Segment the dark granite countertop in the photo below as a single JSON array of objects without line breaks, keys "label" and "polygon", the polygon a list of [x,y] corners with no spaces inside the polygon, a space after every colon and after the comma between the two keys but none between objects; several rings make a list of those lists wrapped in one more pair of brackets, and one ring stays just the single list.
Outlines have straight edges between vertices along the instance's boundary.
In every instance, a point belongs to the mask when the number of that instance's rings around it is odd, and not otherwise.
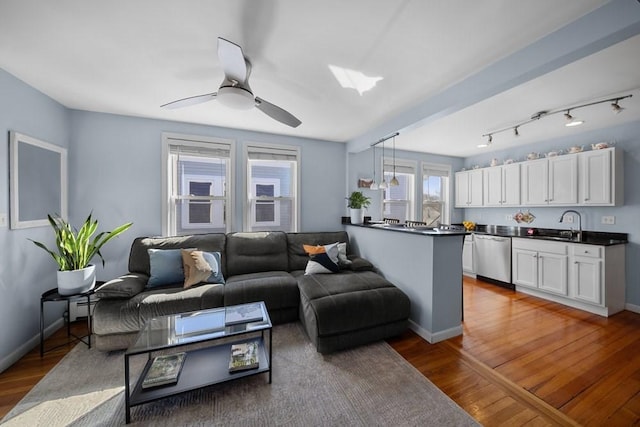
[{"label": "dark granite countertop", "polygon": [[366,223],[364,224],[346,224],[351,226],[376,229],[393,231],[413,234],[435,236],[433,237],[442,236],[456,236],[470,234],[462,226],[458,227],[444,228],[424,227],[420,226],[413,227],[405,226],[405,224],[396,224],[374,223]]},{"label": "dark granite countertop", "polygon": [[570,243],[578,243],[607,246],[628,243],[628,233],[614,233],[590,231],[583,230],[581,237],[576,230],[554,229],[527,227],[504,226],[484,225],[477,225],[473,233],[509,237],[514,237],[547,240],[560,241]]}]

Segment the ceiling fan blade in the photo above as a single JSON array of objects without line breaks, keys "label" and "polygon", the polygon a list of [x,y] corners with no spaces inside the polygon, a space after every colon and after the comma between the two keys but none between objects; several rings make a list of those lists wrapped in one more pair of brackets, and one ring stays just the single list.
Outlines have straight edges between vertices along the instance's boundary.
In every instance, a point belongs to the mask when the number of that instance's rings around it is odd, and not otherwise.
[{"label": "ceiling fan blade", "polygon": [[237,81],[238,83],[242,83],[246,81],[248,73],[246,61],[241,47],[238,45],[225,39],[218,37],[218,56],[224,70],[227,79]]},{"label": "ceiling fan blade", "polygon": [[256,107],[261,111],[272,118],[282,123],[295,128],[301,124],[301,121],[291,114],[283,109],[260,98],[256,97],[255,99],[256,103]]},{"label": "ceiling fan blade", "polygon": [[176,109],[194,105],[210,101],[216,98],[217,94],[216,92],[208,94],[195,96],[185,98],[167,103],[168,104],[161,105],[161,108]]}]

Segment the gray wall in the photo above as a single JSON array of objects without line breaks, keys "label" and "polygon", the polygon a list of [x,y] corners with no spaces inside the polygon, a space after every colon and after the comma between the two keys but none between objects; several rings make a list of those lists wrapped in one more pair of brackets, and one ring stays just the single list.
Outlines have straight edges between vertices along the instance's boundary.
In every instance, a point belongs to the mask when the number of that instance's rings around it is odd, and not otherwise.
[{"label": "gray wall", "polygon": [[[301,231],[333,231],[341,229],[340,217],[344,214],[344,187],[346,173],[345,144],[198,125],[72,110],[68,109],[0,69],[0,130],[5,136],[4,149],[0,150],[0,213],[9,213],[8,132],[14,130],[68,148],[69,152],[69,214],[72,224],[79,224],[91,211],[100,222],[99,231],[107,230],[131,220],[134,226],[102,249],[106,264],[105,268],[98,267],[98,280],[107,280],[127,271],[128,254],[132,240],[137,235],[161,235],[161,134],[167,132],[228,138],[236,140],[234,231],[242,229],[242,211],[245,180],[242,165],[242,153],[245,142],[299,145],[301,152],[300,180],[301,184]],[[39,298],[44,291],[56,287],[56,265],[46,253],[26,239],[32,238],[53,245],[53,234],[48,226],[15,231],[0,226],[0,291],[4,297],[0,301],[0,323],[7,326],[0,335],[0,371],[4,370],[38,343],[39,323]],[[46,327],[60,320],[65,304],[47,303]]]},{"label": "gray wall", "polygon": [[[0,336],[0,370],[4,369],[37,344],[36,336],[39,329],[39,297],[45,291],[56,286],[56,266],[53,260],[43,251],[26,239],[32,239],[49,243],[53,241],[51,231],[45,227],[11,230],[5,226],[0,228],[0,317],[0,323],[3,327]],[[0,213],[9,214],[9,131],[14,130],[62,147],[69,147],[69,113],[66,108],[11,75],[0,69],[0,130],[2,145],[0,152]],[[58,305],[50,303],[47,307],[47,324],[59,318],[64,309]]]},{"label": "gray wall", "polygon": [[[475,165],[488,166],[492,158],[496,158],[500,161],[511,158],[523,160],[529,152],[545,153],[553,150],[566,149],[574,145],[585,145],[585,149],[590,149],[590,144],[605,141],[610,142],[615,141],[615,148],[624,150],[624,205],[619,207],[580,207],[576,209],[581,213],[583,229],[590,230],[628,233],[630,242],[626,247],[626,302],[635,306],[635,310],[640,310],[640,237],[640,193],[638,185],[640,184],[640,121],[606,129],[588,132],[541,142],[531,145],[484,154],[465,159],[465,167],[469,168]],[[474,208],[472,209],[456,209],[463,212],[464,218],[478,223],[516,226],[515,221],[506,220],[506,215],[516,213],[519,208]],[[541,228],[564,228],[577,227],[577,224],[560,224],[558,221],[561,214],[566,208],[546,207],[536,207],[528,209],[537,217],[531,226]],[[600,223],[603,215],[614,215],[616,221],[615,225],[605,225]],[[499,135],[494,137],[494,145],[499,143]]]}]

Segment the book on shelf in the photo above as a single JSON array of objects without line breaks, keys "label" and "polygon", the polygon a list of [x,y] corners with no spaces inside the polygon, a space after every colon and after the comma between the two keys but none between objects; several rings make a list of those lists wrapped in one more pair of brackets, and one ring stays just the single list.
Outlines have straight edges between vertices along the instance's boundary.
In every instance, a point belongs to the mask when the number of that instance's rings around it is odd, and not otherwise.
[{"label": "book on shelf", "polygon": [[259,344],[257,340],[243,343],[239,343],[231,345],[231,352],[229,366],[229,372],[234,372],[252,369],[257,369],[259,366],[259,361],[258,354]]},{"label": "book on shelf", "polygon": [[177,383],[186,356],[185,352],[168,355],[163,355],[155,357],[142,383],[142,388],[145,389],[160,386],[173,384]]},{"label": "book on shelf", "polygon": [[264,317],[261,303],[251,303],[240,305],[225,307],[225,325],[229,326],[230,325],[245,323],[262,321]]}]

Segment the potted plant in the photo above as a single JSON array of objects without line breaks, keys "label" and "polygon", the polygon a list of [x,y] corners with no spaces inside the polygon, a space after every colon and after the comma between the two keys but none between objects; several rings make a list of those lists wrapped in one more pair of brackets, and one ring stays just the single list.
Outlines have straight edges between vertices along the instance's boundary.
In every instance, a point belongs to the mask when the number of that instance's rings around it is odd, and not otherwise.
[{"label": "potted plant", "polygon": [[60,267],[57,273],[58,289],[60,295],[72,295],[87,292],[95,286],[96,277],[94,264],[90,264],[91,259],[96,255],[100,257],[104,267],[105,261],[100,252],[103,245],[129,228],[133,223],[126,223],[109,232],[101,232],[92,238],[98,227],[98,221],[92,218],[90,213],[79,230],[75,229],[64,219],[47,215],[55,234],[57,253],[49,249],[42,243],[29,239],[36,245],[49,253]]},{"label": "potted plant", "polygon": [[371,201],[370,197],[366,196],[360,191],[355,191],[347,198],[348,202],[348,207],[350,208],[351,222],[353,224],[362,224],[364,220],[364,210],[369,206]]}]

